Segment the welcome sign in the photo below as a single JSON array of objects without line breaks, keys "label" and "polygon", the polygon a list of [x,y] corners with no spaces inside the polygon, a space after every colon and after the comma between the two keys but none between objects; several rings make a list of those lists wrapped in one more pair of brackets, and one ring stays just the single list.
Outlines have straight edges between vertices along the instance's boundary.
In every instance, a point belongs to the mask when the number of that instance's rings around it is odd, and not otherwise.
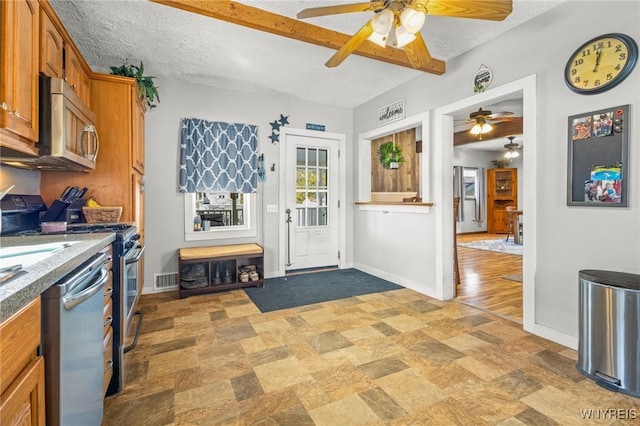
[{"label": "welcome sign", "polygon": [[402,99],[382,108],[379,109],[379,126],[380,126],[405,118],[405,112],[404,99]]}]

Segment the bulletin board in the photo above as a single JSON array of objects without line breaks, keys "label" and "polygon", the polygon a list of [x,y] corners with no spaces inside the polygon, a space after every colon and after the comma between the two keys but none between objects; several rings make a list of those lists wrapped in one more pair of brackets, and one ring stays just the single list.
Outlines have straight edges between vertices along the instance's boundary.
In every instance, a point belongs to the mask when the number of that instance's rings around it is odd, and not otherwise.
[{"label": "bulletin board", "polygon": [[568,117],[568,178],[567,205],[572,206],[605,207],[627,207],[629,189],[628,138],[630,117],[629,112],[630,105],[624,105],[578,114]]}]

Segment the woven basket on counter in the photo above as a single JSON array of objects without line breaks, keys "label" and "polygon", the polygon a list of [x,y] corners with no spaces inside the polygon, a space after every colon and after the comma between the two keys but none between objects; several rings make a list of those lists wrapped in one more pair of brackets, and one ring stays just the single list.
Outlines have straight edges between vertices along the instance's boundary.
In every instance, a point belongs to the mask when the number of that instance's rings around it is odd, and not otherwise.
[{"label": "woven basket on counter", "polygon": [[85,217],[87,223],[118,222],[121,216],[123,207],[121,206],[114,206],[112,207],[82,207],[82,211]]}]

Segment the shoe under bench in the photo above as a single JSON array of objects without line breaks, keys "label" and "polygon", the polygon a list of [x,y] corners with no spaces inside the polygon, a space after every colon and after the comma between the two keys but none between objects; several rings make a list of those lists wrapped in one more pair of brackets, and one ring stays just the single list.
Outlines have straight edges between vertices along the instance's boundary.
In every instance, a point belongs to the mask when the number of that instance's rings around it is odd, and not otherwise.
[{"label": "shoe under bench", "polygon": [[[179,298],[250,286],[264,287],[264,250],[260,245],[253,243],[245,244],[214,246],[186,248],[178,249],[179,270],[178,274],[179,290]],[[240,267],[249,265],[255,265],[258,279],[245,282],[241,280]],[[193,271],[197,271],[196,275]]]}]

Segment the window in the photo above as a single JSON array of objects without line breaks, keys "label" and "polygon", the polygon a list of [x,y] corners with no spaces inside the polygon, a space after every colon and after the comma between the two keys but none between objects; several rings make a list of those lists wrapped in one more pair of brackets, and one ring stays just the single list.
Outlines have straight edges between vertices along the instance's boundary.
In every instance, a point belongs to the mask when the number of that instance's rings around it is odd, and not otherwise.
[{"label": "window", "polygon": [[328,226],[328,198],[329,194],[328,187],[328,151],[323,149],[304,147],[298,147],[296,150],[296,227],[307,227]]},{"label": "window", "polygon": [[[193,194],[185,194],[185,240],[190,241],[214,239],[237,238],[256,236],[256,197],[255,193],[248,194],[224,192],[211,193],[197,192]],[[199,225],[199,230],[194,229],[197,221]]]}]

